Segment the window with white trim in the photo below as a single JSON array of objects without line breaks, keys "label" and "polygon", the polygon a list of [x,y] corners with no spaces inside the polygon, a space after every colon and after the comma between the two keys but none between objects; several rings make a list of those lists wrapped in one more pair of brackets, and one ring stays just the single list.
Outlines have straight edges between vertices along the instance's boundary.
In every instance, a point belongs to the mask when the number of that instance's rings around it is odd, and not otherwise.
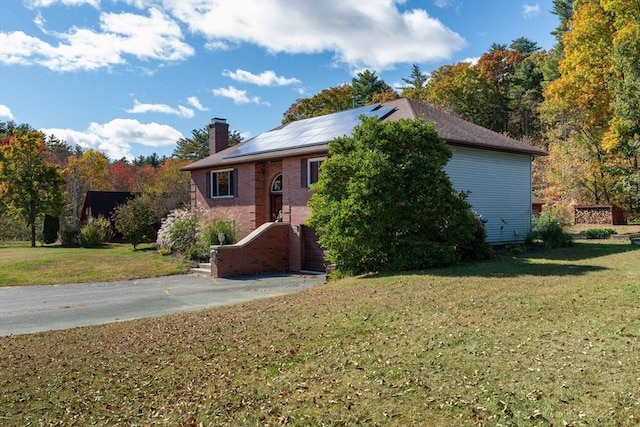
[{"label": "window with white trim", "polygon": [[317,182],[319,178],[320,172],[321,163],[325,160],[325,156],[320,158],[312,158],[307,160],[307,185],[309,188],[313,184]]},{"label": "window with white trim", "polygon": [[211,186],[210,184],[211,192],[211,198],[233,197],[234,193],[234,169],[226,169],[224,170],[211,171]]}]

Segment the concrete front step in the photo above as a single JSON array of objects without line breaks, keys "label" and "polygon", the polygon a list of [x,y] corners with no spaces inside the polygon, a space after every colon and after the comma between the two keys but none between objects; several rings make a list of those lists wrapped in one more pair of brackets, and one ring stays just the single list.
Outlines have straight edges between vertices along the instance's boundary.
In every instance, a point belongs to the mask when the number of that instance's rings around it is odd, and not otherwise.
[{"label": "concrete front step", "polygon": [[199,263],[198,267],[196,267],[190,268],[190,272],[194,274],[204,275],[209,276],[211,275],[211,264],[209,263]]}]

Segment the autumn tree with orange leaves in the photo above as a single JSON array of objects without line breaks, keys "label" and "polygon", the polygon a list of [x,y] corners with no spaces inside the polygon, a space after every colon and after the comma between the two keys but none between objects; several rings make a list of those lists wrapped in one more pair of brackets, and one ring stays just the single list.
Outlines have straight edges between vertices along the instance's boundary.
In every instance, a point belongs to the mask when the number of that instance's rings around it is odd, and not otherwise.
[{"label": "autumn tree with orange leaves", "polygon": [[550,151],[553,162],[551,169],[549,195],[568,200],[577,200],[583,203],[621,204],[631,211],[640,211],[640,171],[638,167],[640,151],[640,3],[636,0],[575,0],[574,12],[563,40],[563,58],[559,63],[560,77],[547,85],[542,113],[549,128]]}]

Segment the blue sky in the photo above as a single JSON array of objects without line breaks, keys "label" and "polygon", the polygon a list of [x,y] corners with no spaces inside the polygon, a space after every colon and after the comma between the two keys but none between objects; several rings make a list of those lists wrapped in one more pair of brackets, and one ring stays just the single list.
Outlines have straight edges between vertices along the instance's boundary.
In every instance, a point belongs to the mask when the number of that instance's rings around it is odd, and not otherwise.
[{"label": "blue sky", "polygon": [[559,22],[551,12],[552,0],[122,0],[0,0],[0,121],[15,120],[83,147],[99,149],[113,160],[155,153],[170,156],[179,137],[191,137],[191,131],[206,126],[212,117],[226,118],[231,128],[249,138],[279,125],[285,110],[298,98],[311,96],[325,89],[350,81],[359,71],[370,69],[391,86],[400,86],[416,63],[426,74],[440,66],[478,58],[494,43],[508,44],[517,37],[527,37],[546,50],[555,44],[551,33]]}]

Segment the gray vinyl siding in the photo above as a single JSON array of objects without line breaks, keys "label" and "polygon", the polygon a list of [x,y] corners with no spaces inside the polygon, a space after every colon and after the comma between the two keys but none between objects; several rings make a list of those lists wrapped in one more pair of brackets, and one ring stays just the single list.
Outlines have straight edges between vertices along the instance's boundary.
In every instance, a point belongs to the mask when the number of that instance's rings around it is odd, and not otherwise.
[{"label": "gray vinyl siding", "polygon": [[526,155],[459,147],[452,147],[454,155],[444,169],[456,190],[470,192],[468,200],[476,211],[486,220],[487,241],[494,244],[522,242],[530,231],[532,211],[531,198],[531,157]]}]

